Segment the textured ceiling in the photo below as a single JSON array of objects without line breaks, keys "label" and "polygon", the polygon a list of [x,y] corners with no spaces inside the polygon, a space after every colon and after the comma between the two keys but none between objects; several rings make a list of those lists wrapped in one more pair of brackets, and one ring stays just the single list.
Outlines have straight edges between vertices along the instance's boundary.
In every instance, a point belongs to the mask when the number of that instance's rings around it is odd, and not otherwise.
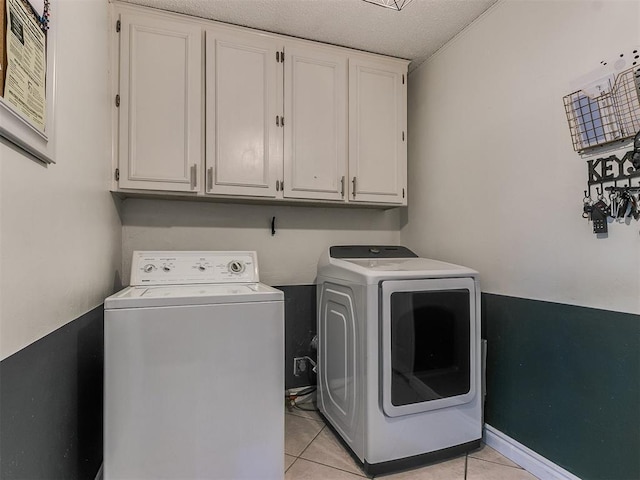
[{"label": "textured ceiling", "polygon": [[278,33],[413,60],[410,69],[415,68],[456,35],[493,4],[497,0],[415,0],[399,12],[359,0],[124,0],[133,3]]}]

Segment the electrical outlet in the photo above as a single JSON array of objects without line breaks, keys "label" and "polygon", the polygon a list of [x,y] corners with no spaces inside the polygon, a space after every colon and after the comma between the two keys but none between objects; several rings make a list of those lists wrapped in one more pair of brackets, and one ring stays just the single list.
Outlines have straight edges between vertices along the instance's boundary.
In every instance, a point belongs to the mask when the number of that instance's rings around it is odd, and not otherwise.
[{"label": "electrical outlet", "polygon": [[303,374],[307,369],[307,361],[306,357],[294,357],[294,365],[293,372],[294,376],[299,376]]}]

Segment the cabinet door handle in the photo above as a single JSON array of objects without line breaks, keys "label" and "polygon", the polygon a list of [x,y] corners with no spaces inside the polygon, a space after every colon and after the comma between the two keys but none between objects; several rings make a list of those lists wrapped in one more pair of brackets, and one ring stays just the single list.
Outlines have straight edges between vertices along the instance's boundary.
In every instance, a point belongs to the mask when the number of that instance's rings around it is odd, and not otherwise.
[{"label": "cabinet door handle", "polygon": [[354,175],[352,182],[353,185],[352,194],[355,199],[356,195],[356,178]]},{"label": "cabinet door handle", "polygon": [[342,176],[341,181],[341,195],[344,199],[345,193],[345,176]]},{"label": "cabinet door handle", "polygon": [[279,191],[280,189],[280,181],[278,180],[276,180],[276,191]]},{"label": "cabinet door handle", "polygon": [[207,171],[207,188],[209,191],[213,189],[213,167],[209,167]]},{"label": "cabinet door handle", "polygon": [[191,167],[190,174],[190,185],[191,189],[196,189],[197,185],[197,164],[193,164]]}]

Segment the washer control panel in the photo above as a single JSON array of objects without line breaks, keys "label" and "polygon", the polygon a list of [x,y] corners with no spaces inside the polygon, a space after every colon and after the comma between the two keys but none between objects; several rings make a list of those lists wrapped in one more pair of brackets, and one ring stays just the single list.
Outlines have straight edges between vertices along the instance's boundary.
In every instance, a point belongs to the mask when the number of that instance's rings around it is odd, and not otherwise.
[{"label": "washer control panel", "polygon": [[259,283],[257,256],[256,251],[134,251],[132,260],[130,285],[134,286],[143,285],[175,285],[229,283]]}]

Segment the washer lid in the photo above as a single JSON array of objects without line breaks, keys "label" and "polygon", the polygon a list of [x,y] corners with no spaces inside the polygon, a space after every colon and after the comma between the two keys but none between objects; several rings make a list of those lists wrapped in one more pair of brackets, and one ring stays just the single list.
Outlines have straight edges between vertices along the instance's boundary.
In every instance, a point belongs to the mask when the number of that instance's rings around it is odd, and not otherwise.
[{"label": "washer lid", "polygon": [[140,308],[149,307],[181,306],[238,303],[276,301],[283,301],[284,297],[283,292],[261,283],[251,283],[247,284],[210,284],[188,285],[148,286],[135,286],[129,287],[107,298],[104,305],[106,309]]}]

